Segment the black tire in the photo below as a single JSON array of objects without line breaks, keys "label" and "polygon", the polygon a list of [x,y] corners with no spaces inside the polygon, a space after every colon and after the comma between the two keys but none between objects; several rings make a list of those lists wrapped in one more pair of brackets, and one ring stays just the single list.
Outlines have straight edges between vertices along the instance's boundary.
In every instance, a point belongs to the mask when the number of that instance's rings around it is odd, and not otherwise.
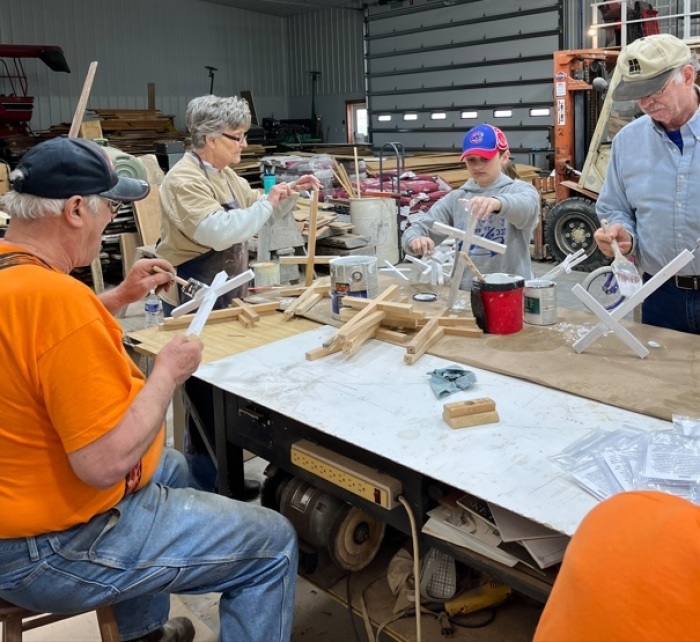
[{"label": "black tire", "polygon": [[592,200],[581,197],[572,197],[558,203],[548,212],[545,223],[545,241],[553,258],[558,262],[562,261],[570,254],[582,248],[588,254],[588,258],[576,266],[576,270],[589,272],[610,262],[598,249],[594,239],[594,232],[600,225],[595,210],[595,204]]}]

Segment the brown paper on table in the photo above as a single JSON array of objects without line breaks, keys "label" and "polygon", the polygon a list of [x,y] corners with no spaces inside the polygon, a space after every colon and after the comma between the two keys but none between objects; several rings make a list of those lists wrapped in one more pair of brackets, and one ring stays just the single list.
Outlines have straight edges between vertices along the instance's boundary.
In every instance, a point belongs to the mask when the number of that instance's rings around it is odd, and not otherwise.
[{"label": "brown paper on table", "polygon": [[[522,331],[509,335],[484,334],[479,338],[444,336],[429,348],[428,353],[454,362],[508,375],[621,408],[667,420],[676,414],[700,417],[700,336],[641,324],[625,320],[621,323],[645,346],[654,341],[661,347],[649,347],[650,355],[641,360],[610,331],[581,354],[576,353],[571,345],[598,322],[597,317],[585,310],[559,309],[559,322],[550,326],[525,325]],[[410,283],[385,275],[379,275],[380,292],[391,284],[398,284],[400,293],[419,310],[432,314],[443,307],[449,292],[449,288]],[[330,303],[325,299],[304,316],[322,323],[343,325],[331,316]],[[415,302],[409,297],[419,291],[432,291],[439,295],[437,301],[429,304]],[[582,417],[581,422],[593,426],[596,417]]]}]

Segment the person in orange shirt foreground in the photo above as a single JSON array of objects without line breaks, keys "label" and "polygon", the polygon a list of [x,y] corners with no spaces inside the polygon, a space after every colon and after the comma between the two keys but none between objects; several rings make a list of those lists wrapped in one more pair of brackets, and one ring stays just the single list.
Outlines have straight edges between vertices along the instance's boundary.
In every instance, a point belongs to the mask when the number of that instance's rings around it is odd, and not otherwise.
[{"label": "person in orange shirt foreground", "polygon": [[220,593],[220,642],[286,642],[290,639],[298,554],[295,529],[280,513],[188,487],[189,475],[184,455],[164,445],[164,415],[175,388],[193,374],[201,360],[203,344],[196,336],[175,335],[160,351],[146,380],[122,345],[122,329],[113,315],[125,305],[143,298],[149,290],[168,285],[175,270],[165,259],[138,260],[122,283],[99,295],[70,275],[75,267],[88,265],[100,253],[102,234],[123,201],[136,201],[148,195],[148,183],[118,176],[103,149],[91,141],[60,137],[33,146],[10,176],[13,190],[0,197],[0,205],[11,217],[4,239],[0,239],[0,388],[4,397],[0,410],[0,598],[39,612],[74,613],[113,603],[121,641],[160,642],[192,642],[195,631],[188,618],[169,619],[170,593]]},{"label": "person in orange shirt foreground", "polygon": [[700,618],[697,613],[700,602],[700,507],[674,495],[650,491],[635,491],[618,494],[600,504],[585,517],[568,546],[559,574],[541,617],[533,642],[687,642],[700,640]]}]

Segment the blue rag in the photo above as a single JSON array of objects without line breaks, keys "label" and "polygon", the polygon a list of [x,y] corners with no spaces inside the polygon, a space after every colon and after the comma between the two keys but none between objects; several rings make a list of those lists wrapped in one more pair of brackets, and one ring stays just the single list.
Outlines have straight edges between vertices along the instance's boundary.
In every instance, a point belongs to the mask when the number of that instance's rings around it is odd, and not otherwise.
[{"label": "blue rag", "polygon": [[430,385],[437,399],[441,399],[455,392],[466,389],[476,383],[476,375],[471,371],[466,370],[458,366],[455,365],[444,368],[438,369],[428,373],[430,376]]}]

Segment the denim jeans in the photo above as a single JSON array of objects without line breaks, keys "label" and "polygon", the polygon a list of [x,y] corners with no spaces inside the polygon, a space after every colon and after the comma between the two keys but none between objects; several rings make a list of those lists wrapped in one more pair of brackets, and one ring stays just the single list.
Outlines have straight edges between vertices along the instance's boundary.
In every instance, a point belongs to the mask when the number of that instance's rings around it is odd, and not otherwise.
[{"label": "denim jeans", "polygon": [[115,508],[69,530],[26,538],[0,539],[0,597],[36,611],[64,613],[91,610],[101,605],[114,604],[122,640],[133,640],[159,627],[168,620],[170,594],[220,592],[220,642],[269,642],[290,640],[298,557],[295,531],[287,519],[272,510],[185,487],[188,481],[187,466],[181,453],[166,448],[154,479],[144,488],[122,500]]},{"label": "denim jeans", "polygon": [[[665,283],[642,302],[642,320],[644,324],[668,328],[689,333],[700,334],[700,291],[677,288],[671,281]],[[652,277],[646,273],[642,276],[645,283]]]}]

